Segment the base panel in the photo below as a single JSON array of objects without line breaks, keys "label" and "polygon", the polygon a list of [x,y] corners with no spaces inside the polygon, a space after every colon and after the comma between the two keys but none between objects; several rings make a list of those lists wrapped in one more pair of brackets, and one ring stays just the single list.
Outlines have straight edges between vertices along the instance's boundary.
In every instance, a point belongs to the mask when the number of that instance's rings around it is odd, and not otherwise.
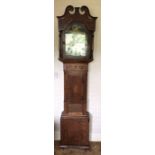
[{"label": "base panel", "polygon": [[70,147],[83,148],[88,149],[89,147],[89,116],[88,112],[86,115],[78,115],[72,116],[74,115],[63,114],[62,112],[61,119],[61,136],[60,147],[63,148]]}]

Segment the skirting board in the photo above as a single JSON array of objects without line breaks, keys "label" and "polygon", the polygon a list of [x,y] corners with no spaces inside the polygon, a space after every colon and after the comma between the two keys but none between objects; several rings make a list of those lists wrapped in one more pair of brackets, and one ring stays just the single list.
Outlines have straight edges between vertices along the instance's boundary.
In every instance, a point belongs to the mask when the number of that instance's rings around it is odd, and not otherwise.
[{"label": "skirting board", "polygon": [[[89,140],[92,141],[101,141],[101,134],[97,133],[93,133],[91,134],[90,132],[90,136]],[[55,132],[54,135],[54,140],[60,140],[60,132]]]}]

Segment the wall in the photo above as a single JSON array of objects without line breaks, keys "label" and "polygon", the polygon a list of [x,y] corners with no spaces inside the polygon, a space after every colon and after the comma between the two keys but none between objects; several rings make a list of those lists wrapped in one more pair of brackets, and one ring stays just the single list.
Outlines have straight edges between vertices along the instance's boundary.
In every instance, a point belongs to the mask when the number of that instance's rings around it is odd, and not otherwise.
[{"label": "wall", "polygon": [[55,123],[55,139],[60,139],[60,119],[61,113],[63,110],[63,100],[64,92],[63,85],[64,87],[63,70],[63,63],[59,61],[58,60],[58,52],[59,54],[58,47],[58,25],[56,16],[59,16],[64,14],[65,9],[67,5],[79,6],[86,5],[90,10],[91,15],[94,16],[98,17],[98,18],[96,22],[96,28],[94,40],[94,61],[90,63],[89,62],[88,83],[88,104],[88,110],[90,114],[90,140],[94,141],[101,140],[101,110],[100,112],[101,106],[101,99],[100,101],[101,93],[101,74],[100,76],[101,62],[100,58],[101,56],[101,52],[100,35],[101,31],[100,24],[101,26],[100,13],[100,0],[80,0],[76,1],[68,0],[63,1],[61,0],[55,0],[54,9],[55,7],[54,24],[54,37],[55,41],[54,46],[54,67],[55,73],[54,71],[55,95],[55,106],[54,104],[55,109],[55,113],[54,117]]}]

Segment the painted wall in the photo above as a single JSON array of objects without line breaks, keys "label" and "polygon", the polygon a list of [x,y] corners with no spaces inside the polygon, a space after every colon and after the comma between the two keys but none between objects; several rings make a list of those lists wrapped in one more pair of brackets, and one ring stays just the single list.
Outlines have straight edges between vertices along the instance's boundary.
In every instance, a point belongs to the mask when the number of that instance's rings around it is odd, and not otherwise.
[{"label": "painted wall", "polygon": [[54,90],[55,94],[55,106],[54,104],[55,109],[55,113],[54,117],[55,121],[55,139],[58,140],[60,139],[60,119],[61,113],[63,110],[64,85],[63,68],[63,63],[58,60],[58,52],[59,54],[58,47],[58,25],[56,16],[59,16],[64,14],[65,9],[67,5],[80,6],[84,5],[88,6],[91,15],[94,16],[98,17],[97,21],[96,22],[96,28],[94,40],[94,61],[90,63],[89,62],[88,81],[88,97],[87,95],[88,101],[87,105],[90,116],[90,140],[94,141],[98,141],[101,140],[101,98],[100,100],[101,94],[101,77],[100,73],[101,67],[101,58],[100,60],[101,54],[101,45],[100,41],[101,33],[101,29],[100,24],[101,26],[100,11],[100,0],[80,0],[76,1],[70,0],[55,0],[54,9],[55,7],[54,30],[54,36],[55,42],[54,53],[54,80],[55,86]]}]

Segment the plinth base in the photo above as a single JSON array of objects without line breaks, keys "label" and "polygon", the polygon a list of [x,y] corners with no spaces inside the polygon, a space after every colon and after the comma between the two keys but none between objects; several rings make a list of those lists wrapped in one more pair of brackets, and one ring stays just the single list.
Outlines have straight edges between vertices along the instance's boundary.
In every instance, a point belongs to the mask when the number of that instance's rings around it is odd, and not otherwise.
[{"label": "plinth base", "polygon": [[66,114],[62,113],[61,118],[61,136],[60,147],[63,148],[71,147],[87,149],[89,148],[89,116],[88,112],[86,115],[74,115]]},{"label": "plinth base", "polygon": [[76,149],[80,149],[89,150],[90,148],[89,144],[88,146],[83,146],[85,145],[80,146],[76,145],[78,146],[74,145],[60,145],[60,148],[64,149],[71,148]]}]

